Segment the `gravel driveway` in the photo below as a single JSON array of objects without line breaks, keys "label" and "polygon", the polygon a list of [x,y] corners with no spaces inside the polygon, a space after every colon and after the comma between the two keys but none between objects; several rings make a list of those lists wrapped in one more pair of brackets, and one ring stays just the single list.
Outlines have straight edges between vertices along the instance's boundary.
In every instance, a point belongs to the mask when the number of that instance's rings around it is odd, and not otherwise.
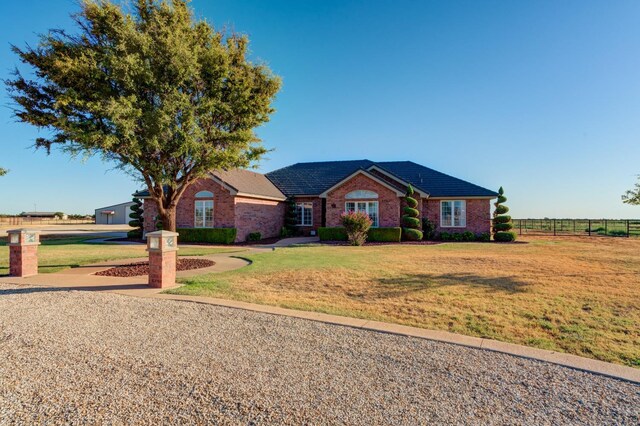
[{"label": "gravel driveway", "polygon": [[302,320],[186,302],[145,299],[95,292],[61,291],[0,285],[0,424],[27,423],[101,423],[332,424],[422,424],[435,423],[496,424],[638,424],[640,420],[640,386],[540,362],[453,345],[347,328]]}]

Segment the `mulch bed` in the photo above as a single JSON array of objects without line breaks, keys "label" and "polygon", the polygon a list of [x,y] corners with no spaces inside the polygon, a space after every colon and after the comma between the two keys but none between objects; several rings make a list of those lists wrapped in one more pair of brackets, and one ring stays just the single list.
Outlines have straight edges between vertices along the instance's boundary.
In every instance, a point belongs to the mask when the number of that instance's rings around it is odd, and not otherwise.
[{"label": "mulch bed", "polygon": [[[129,277],[140,276],[149,274],[149,262],[141,262],[137,263],[133,263],[119,266],[116,266],[106,270],[98,272],[94,275],[116,277]],[[176,271],[182,271],[198,269],[214,266],[216,262],[206,259],[198,259],[189,258],[185,259],[177,259]]]}]

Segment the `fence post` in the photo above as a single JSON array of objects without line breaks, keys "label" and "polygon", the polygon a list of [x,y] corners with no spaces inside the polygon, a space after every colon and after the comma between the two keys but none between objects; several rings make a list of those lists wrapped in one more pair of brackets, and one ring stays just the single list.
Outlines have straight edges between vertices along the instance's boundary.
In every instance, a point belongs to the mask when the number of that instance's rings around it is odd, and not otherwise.
[{"label": "fence post", "polygon": [[591,236],[591,221],[589,218],[588,223],[588,235]]},{"label": "fence post", "polygon": [[556,236],[556,221],[557,220],[553,219],[553,226],[554,236]]},{"label": "fence post", "polygon": [[631,237],[630,236],[630,221],[628,220],[626,221],[627,227],[627,238]]},{"label": "fence post", "polygon": [[608,234],[608,230],[607,221],[605,218],[604,222],[605,232],[605,236],[609,235]]},{"label": "fence post", "polygon": [[521,237],[522,234],[522,218],[519,222],[519,231],[520,231],[519,233]]}]

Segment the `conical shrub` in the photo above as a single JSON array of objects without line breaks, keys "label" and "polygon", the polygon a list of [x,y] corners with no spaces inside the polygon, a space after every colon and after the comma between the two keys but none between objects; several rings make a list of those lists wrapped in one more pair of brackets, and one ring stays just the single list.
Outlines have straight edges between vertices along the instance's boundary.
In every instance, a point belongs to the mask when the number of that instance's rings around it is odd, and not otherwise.
[{"label": "conical shrub", "polygon": [[405,240],[414,241],[422,240],[423,236],[420,226],[419,212],[416,208],[418,204],[417,200],[412,197],[414,193],[413,187],[409,186],[406,195],[404,199],[407,205],[403,209],[402,223],[403,227],[403,235]]},{"label": "conical shrub", "polygon": [[516,236],[515,232],[511,231],[513,227],[511,220],[511,216],[507,215],[509,208],[503,204],[508,200],[504,195],[504,191],[501,186],[498,192],[499,195],[497,200],[494,204],[495,208],[492,221],[493,225],[492,229],[494,240],[501,242],[511,242],[516,240]]}]

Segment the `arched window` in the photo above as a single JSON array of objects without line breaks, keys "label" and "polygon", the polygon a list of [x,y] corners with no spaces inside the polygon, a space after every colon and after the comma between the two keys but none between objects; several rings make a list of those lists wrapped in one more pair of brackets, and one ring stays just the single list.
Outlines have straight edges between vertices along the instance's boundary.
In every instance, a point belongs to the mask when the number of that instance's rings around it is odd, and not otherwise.
[{"label": "arched window", "polygon": [[367,190],[356,190],[346,194],[345,198],[348,199],[377,199],[379,195],[375,192]]},{"label": "arched window", "polygon": [[195,194],[194,209],[194,228],[213,228],[214,224],[213,225],[214,194],[209,191],[201,191]]},{"label": "arched window", "polygon": [[213,198],[214,196],[214,194],[212,192],[208,191],[201,191],[195,194],[195,198]]}]

